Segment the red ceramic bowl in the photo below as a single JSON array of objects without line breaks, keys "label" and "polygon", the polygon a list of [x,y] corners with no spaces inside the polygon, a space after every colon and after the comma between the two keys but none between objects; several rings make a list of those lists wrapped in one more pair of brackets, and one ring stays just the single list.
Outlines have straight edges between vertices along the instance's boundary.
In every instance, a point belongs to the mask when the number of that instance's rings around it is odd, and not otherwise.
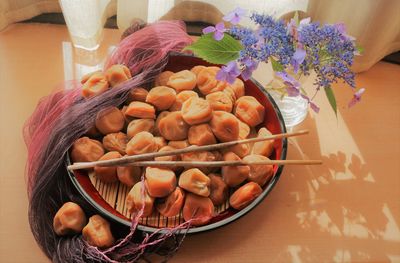
[{"label": "red ceramic bowl", "polygon": [[[91,182],[86,172],[82,171],[69,172],[72,182],[80,193],[100,214],[113,221],[127,226],[131,226],[131,220],[119,212],[106,202]],[[253,202],[243,209],[239,211],[230,207],[224,211],[214,216],[208,224],[196,227],[191,227],[187,233],[196,233],[211,230],[222,226],[236,220],[250,211],[264,199],[272,189],[277,182],[284,166],[274,165],[274,174],[272,178],[263,188],[262,194],[256,198]],[[270,95],[264,90],[261,84],[252,79],[245,82],[246,95],[254,96],[265,108],[265,121],[256,128],[265,127],[274,134],[282,133],[286,132],[284,121],[277,106]],[[211,66],[211,64],[206,62],[199,58],[191,56],[178,54],[174,54],[170,56],[169,61],[165,69],[175,72],[186,69],[190,69],[194,66],[198,65]],[[274,146],[274,151],[270,159],[282,160],[286,158],[287,148],[287,139],[280,139],[275,141]],[[148,232],[153,232],[158,229],[144,224],[139,224],[137,229]],[[68,155],[67,157],[67,164],[70,163]]]}]

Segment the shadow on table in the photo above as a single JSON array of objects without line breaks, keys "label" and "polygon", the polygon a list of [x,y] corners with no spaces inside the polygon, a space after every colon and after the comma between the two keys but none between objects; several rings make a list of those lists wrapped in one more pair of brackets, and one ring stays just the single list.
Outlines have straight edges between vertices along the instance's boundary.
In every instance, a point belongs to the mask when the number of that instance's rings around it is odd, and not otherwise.
[{"label": "shadow on table", "polygon": [[[390,185],[391,178],[382,174],[372,174],[370,167],[356,153],[348,157],[342,150],[322,157],[323,165],[310,167],[292,168],[288,176],[297,177],[305,176],[302,181],[296,181],[296,210],[291,216],[296,218],[289,227],[288,231],[305,239],[298,240],[287,246],[287,249],[278,256],[276,262],[320,262],[324,260],[331,262],[365,261],[369,260],[373,262],[390,262],[394,260],[400,260],[400,231],[396,215],[392,214],[390,207],[395,207],[397,201],[386,195],[386,187]],[[290,158],[305,158],[318,157],[320,145],[316,132],[306,139],[296,138],[291,141],[292,144]],[[318,131],[313,120],[308,119],[307,126],[311,131]],[[301,149],[312,151],[306,154]],[[308,145],[311,140],[313,146]]]},{"label": "shadow on table", "polygon": [[384,187],[390,185],[390,177],[372,173],[369,165],[362,161],[362,157],[355,154],[349,156],[340,150],[321,157],[321,148],[314,119],[308,118],[304,126],[312,131],[309,135],[290,140],[288,159],[313,159],[322,158],[324,163],[320,166],[286,166],[277,185],[262,203],[247,215],[232,224],[211,232],[188,237],[176,258],[179,262],[179,254],[202,255],[202,261],[214,260],[223,263],[225,258],[234,259],[230,262],[264,262],[259,259],[264,257],[266,262],[351,262],[357,261],[388,262],[399,260],[400,253],[399,226],[390,208],[396,206],[395,201],[386,196]]}]

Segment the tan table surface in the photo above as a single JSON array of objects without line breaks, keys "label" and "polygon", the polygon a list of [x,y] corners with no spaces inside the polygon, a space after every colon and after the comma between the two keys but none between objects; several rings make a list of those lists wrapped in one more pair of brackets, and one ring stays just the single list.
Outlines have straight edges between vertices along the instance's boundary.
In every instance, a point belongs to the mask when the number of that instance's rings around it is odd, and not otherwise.
[{"label": "tan table surface", "polygon": [[[187,237],[181,249],[171,262],[400,262],[400,66],[381,62],[368,71],[357,75],[357,84],[367,89],[362,102],[350,111],[346,106],[351,94],[347,87],[338,86],[336,90],[339,103],[339,111],[337,120],[328,107],[326,99],[322,96],[318,99],[322,110],[318,115],[310,114],[298,128],[310,129],[311,135],[290,140],[288,159],[311,158],[324,160],[324,165],[316,167],[286,167],[276,187],[262,203],[247,215],[234,223],[214,231]],[[0,114],[1,118],[0,139],[0,262],[49,262],[39,249],[30,232],[27,217],[28,205],[24,175],[26,152],[21,131],[24,122],[32,112],[39,99],[51,92],[53,88],[63,80],[68,63],[62,43],[70,40],[65,26],[24,24],[17,24],[0,33]],[[105,30],[105,47],[118,42],[119,34],[118,30]],[[258,72],[258,78],[265,82],[265,74]]]}]

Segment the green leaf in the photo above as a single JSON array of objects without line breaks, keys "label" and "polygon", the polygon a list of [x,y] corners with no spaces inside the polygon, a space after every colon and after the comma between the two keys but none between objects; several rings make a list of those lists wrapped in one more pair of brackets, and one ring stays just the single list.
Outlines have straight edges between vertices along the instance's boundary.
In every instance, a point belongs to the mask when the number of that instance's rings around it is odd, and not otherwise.
[{"label": "green leaf", "polygon": [[272,69],[276,72],[280,72],[284,70],[284,68],[282,64],[277,61],[272,57],[270,57],[271,65],[272,65]]},{"label": "green leaf", "polygon": [[325,92],[326,95],[331,106],[334,111],[336,116],[337,116],[337,106],[335,96],[331,87],[329,86],[324,88]]},{"label": "green leaf", "polygon": [[188,46],[183,49],[186,50],[191,50],[197,56],[201,58],[210,63],[219,64],[225,64],[238,58],[240,50],[243,48],[240,42],[229,35],[225,33],[222,40],[218,41],[213,38],[213,33],[209,33],[200,37],[197,41]]},{"label": "green leaf", "polygon": [[362,54],[364,52],[364,48],[358,45],[357,44],[356,48],[359,54]]}]

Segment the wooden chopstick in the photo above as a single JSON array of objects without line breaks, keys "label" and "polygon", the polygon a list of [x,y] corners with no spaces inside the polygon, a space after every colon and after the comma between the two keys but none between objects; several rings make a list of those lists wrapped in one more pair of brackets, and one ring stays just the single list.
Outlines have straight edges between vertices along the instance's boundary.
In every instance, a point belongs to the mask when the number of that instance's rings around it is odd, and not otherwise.
[{"label": "wooden chopstick", "polygon": [[242,144],[251,143],[269,140],[272,140],[308,134],[310,132],[307,130],[301,130],[301,131],[286,133],[277,134],[265,137],[261,137],[239,140],[227,142],[208,145],[203,146],[191,147],[169,151],[161,152],[156,152],[141,154],[140,155],[126,156],[116,159],[105,160],[90,162],[78,162],[68,166],[67,168],[71,171],[74,170],[92,168],[96,166],[123,166],[129,163],[134,162],[141,160],[151,159],[156,157],[176,155],[181,154],[193,152],[212,151],[237,145]]},{"label": "wooden chopstick", "polygon": [[254,165],[318,165],[322,164],[322,160],[276,160],[254,161],[250,161],[238,160],[236,161],[143,161],[133,162],[125,164],[125,166],[140,166],[163,167],[172,167],[170,166],[177,167],[214,167],[231,166]]}]

